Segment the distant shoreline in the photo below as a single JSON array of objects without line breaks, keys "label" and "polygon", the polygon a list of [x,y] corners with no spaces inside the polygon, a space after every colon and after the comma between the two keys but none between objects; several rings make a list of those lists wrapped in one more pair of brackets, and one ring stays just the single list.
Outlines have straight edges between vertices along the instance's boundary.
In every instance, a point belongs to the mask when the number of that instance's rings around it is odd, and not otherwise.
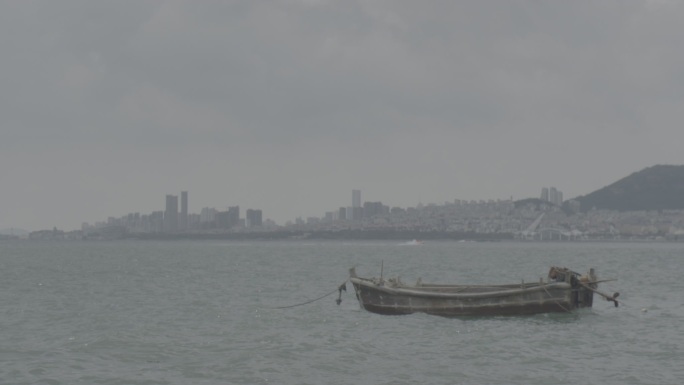
[{"label": "distant shoreline", "polygon": [[[80,241],[148,240],[158,240],[163,241],[170,240],[254,240],[267,241],[288,240],[292,241],[307,240],[323,241],[328,240],[351,241],[390,241],[403,242],[415,240],[421,241],[490,242],[510,241],[517,242],[653,242],[684,242],[684,236],[675,235],[664,237],[632,237],[614,238],[609,235],[596,234],[592,236],[572,238],[540,239],[525,239],[516,237],[514,233],[489,233],[401,230],[348,230],[319,230],[315,231],[295,230],[217,232],[181,233],[129,233],[125,232],[91,233],[78,236],[66,236],[62,233],[46,231],[41,238],[29,238],[28,241],[59,241],[63,240]],[[2,236],[0,241],[17,240],[26,240],[15,236]]]},{"label": "distant shoreline", "polygon": [[514,240],[513,233],[488,234],[445,232],[394,231],[343,230],[341,231],[289,231],[255,232],[215,233],[159,234],[127,234],[122,238],[127,239],[155,240],[176,239],[203,240],[217,239],[226,240],[390,240],[403,241],[416,239],[417,240],[491,241]]},{"label": "distant shoreline", "polygon": [[498,242],[502,241],[543,243],[544,242],[632,242],[636,243],[655,242],[684,242],[684,236],[671,238],[654,238],[650,237],[636,238],[611,238],[598,236],[585,238],[570,239],[533,240],[516,238],[513,233],[495,233],[487,234],[471,232],[416,231],[350,230],[340,231],[289,231],[255,232],[218,233],[152,234],[126,234],[117,239],[160,240],[287,240],[295,241],[304,240],[313,240],[322,241],[329,240],[352,241],[394,241],[403,242],[412,240],[431,241],[437,241]]}]

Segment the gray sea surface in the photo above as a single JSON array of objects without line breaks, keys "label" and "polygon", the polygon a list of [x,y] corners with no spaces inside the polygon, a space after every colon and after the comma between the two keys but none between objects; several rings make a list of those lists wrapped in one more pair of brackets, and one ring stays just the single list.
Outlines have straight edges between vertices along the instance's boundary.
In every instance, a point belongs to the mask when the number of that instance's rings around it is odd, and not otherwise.
[{"label": "gray sea surface", "polygon": [[[5,241],[0,242],[0,384],[505,384],[682,384],[684,372],[684,243],[621,243],[429,242],[415,247],[395,242],[236,242],[205,241],[33,242]],[[620,291],[621,307],[595,297],[594,308],[572,313],[520,317],[446,318],[425,315],[383,316],[361,311],[349,283],[338,307],[336,288],[348,278],[348,269],[355,265],[360,276],[379,276],[381,263],[385,277],[400,276],[404,282],[478,283],[510,283],[539,280],[553,264],[584,272],[594,266],[600,278],[617,280],[599,285],[602,292]],[[299,304],[331,293],[328,297],[300,306],[280,310],[273,307]]]}]

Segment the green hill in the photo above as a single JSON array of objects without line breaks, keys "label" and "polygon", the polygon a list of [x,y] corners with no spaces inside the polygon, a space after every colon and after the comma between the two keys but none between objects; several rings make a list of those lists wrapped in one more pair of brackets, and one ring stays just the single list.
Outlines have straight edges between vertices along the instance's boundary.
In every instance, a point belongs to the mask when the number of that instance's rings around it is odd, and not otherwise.
[{"label": "green hill", "polygon": [[626,211],[674,209],[684,209],[684,166],[666,165],[657,165],[634,173],[606,187],[575,199],[580,202],[581,211],[587,211],[593,208]]}]

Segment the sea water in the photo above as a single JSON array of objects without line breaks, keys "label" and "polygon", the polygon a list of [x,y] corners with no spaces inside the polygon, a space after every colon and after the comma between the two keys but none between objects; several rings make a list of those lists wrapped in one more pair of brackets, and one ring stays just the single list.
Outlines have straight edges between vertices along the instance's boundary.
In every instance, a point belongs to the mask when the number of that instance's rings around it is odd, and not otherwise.
[{"label": "sea water", "polygon": [[[684,370],[684,243],[627,243],[427,242],[421,245],[407,245],[403,242],[206,241],[32,242],[0,241],[0,384],[496,384],[681,384]],[[600,279],[617,279],[599,285],[606,293],[620,292],[620,308],[595,296],[594,307],[573,313],[516,317],[446,318],[424,315],[384,316],[361,311],[349,283],[337,306],[338,286],[347,280],[349,268],[355,266],[361,276],[400,276],[404,282],[483,283],[511,283],[539,280],[555,264],[583,273],[593,266]],[[276,308],[301,304],[322,297],[308,304],[281,309]]]}]

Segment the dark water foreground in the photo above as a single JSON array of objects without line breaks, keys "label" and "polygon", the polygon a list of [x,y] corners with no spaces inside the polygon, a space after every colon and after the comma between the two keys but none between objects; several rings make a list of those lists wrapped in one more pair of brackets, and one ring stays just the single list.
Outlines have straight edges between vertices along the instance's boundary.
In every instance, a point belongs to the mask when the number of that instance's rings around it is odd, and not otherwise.
[{"label": "dark water foreground", "polygon": [[[417,247],[394,242],[318,242],[124,241],[120,242],[66,242],[50,243],[0,242],[0,384],[436,384],[584,384],[680,384],[684,372],[684,244],[642,243],[483,243],[429,242]],[[336,294],[304,306],[278,310],[271,308],[292,305],[329,293],[347,278],[347,268],[356,265],[361,275],[378,275],[383,260],[385,277],[400,275],[403,281],[470,283],[511,283],[544,277],[550,265],[561,265],[583,272],[594,266],[600,278],[618,278],[600,288],[608,292],[621,291],[621,307],[596,299],[593,309],[576,313],[537,316],[452,319],[422,315],[390,317],[361,312],[352,293],[343,293],[341,306],[335,304]]]}]

